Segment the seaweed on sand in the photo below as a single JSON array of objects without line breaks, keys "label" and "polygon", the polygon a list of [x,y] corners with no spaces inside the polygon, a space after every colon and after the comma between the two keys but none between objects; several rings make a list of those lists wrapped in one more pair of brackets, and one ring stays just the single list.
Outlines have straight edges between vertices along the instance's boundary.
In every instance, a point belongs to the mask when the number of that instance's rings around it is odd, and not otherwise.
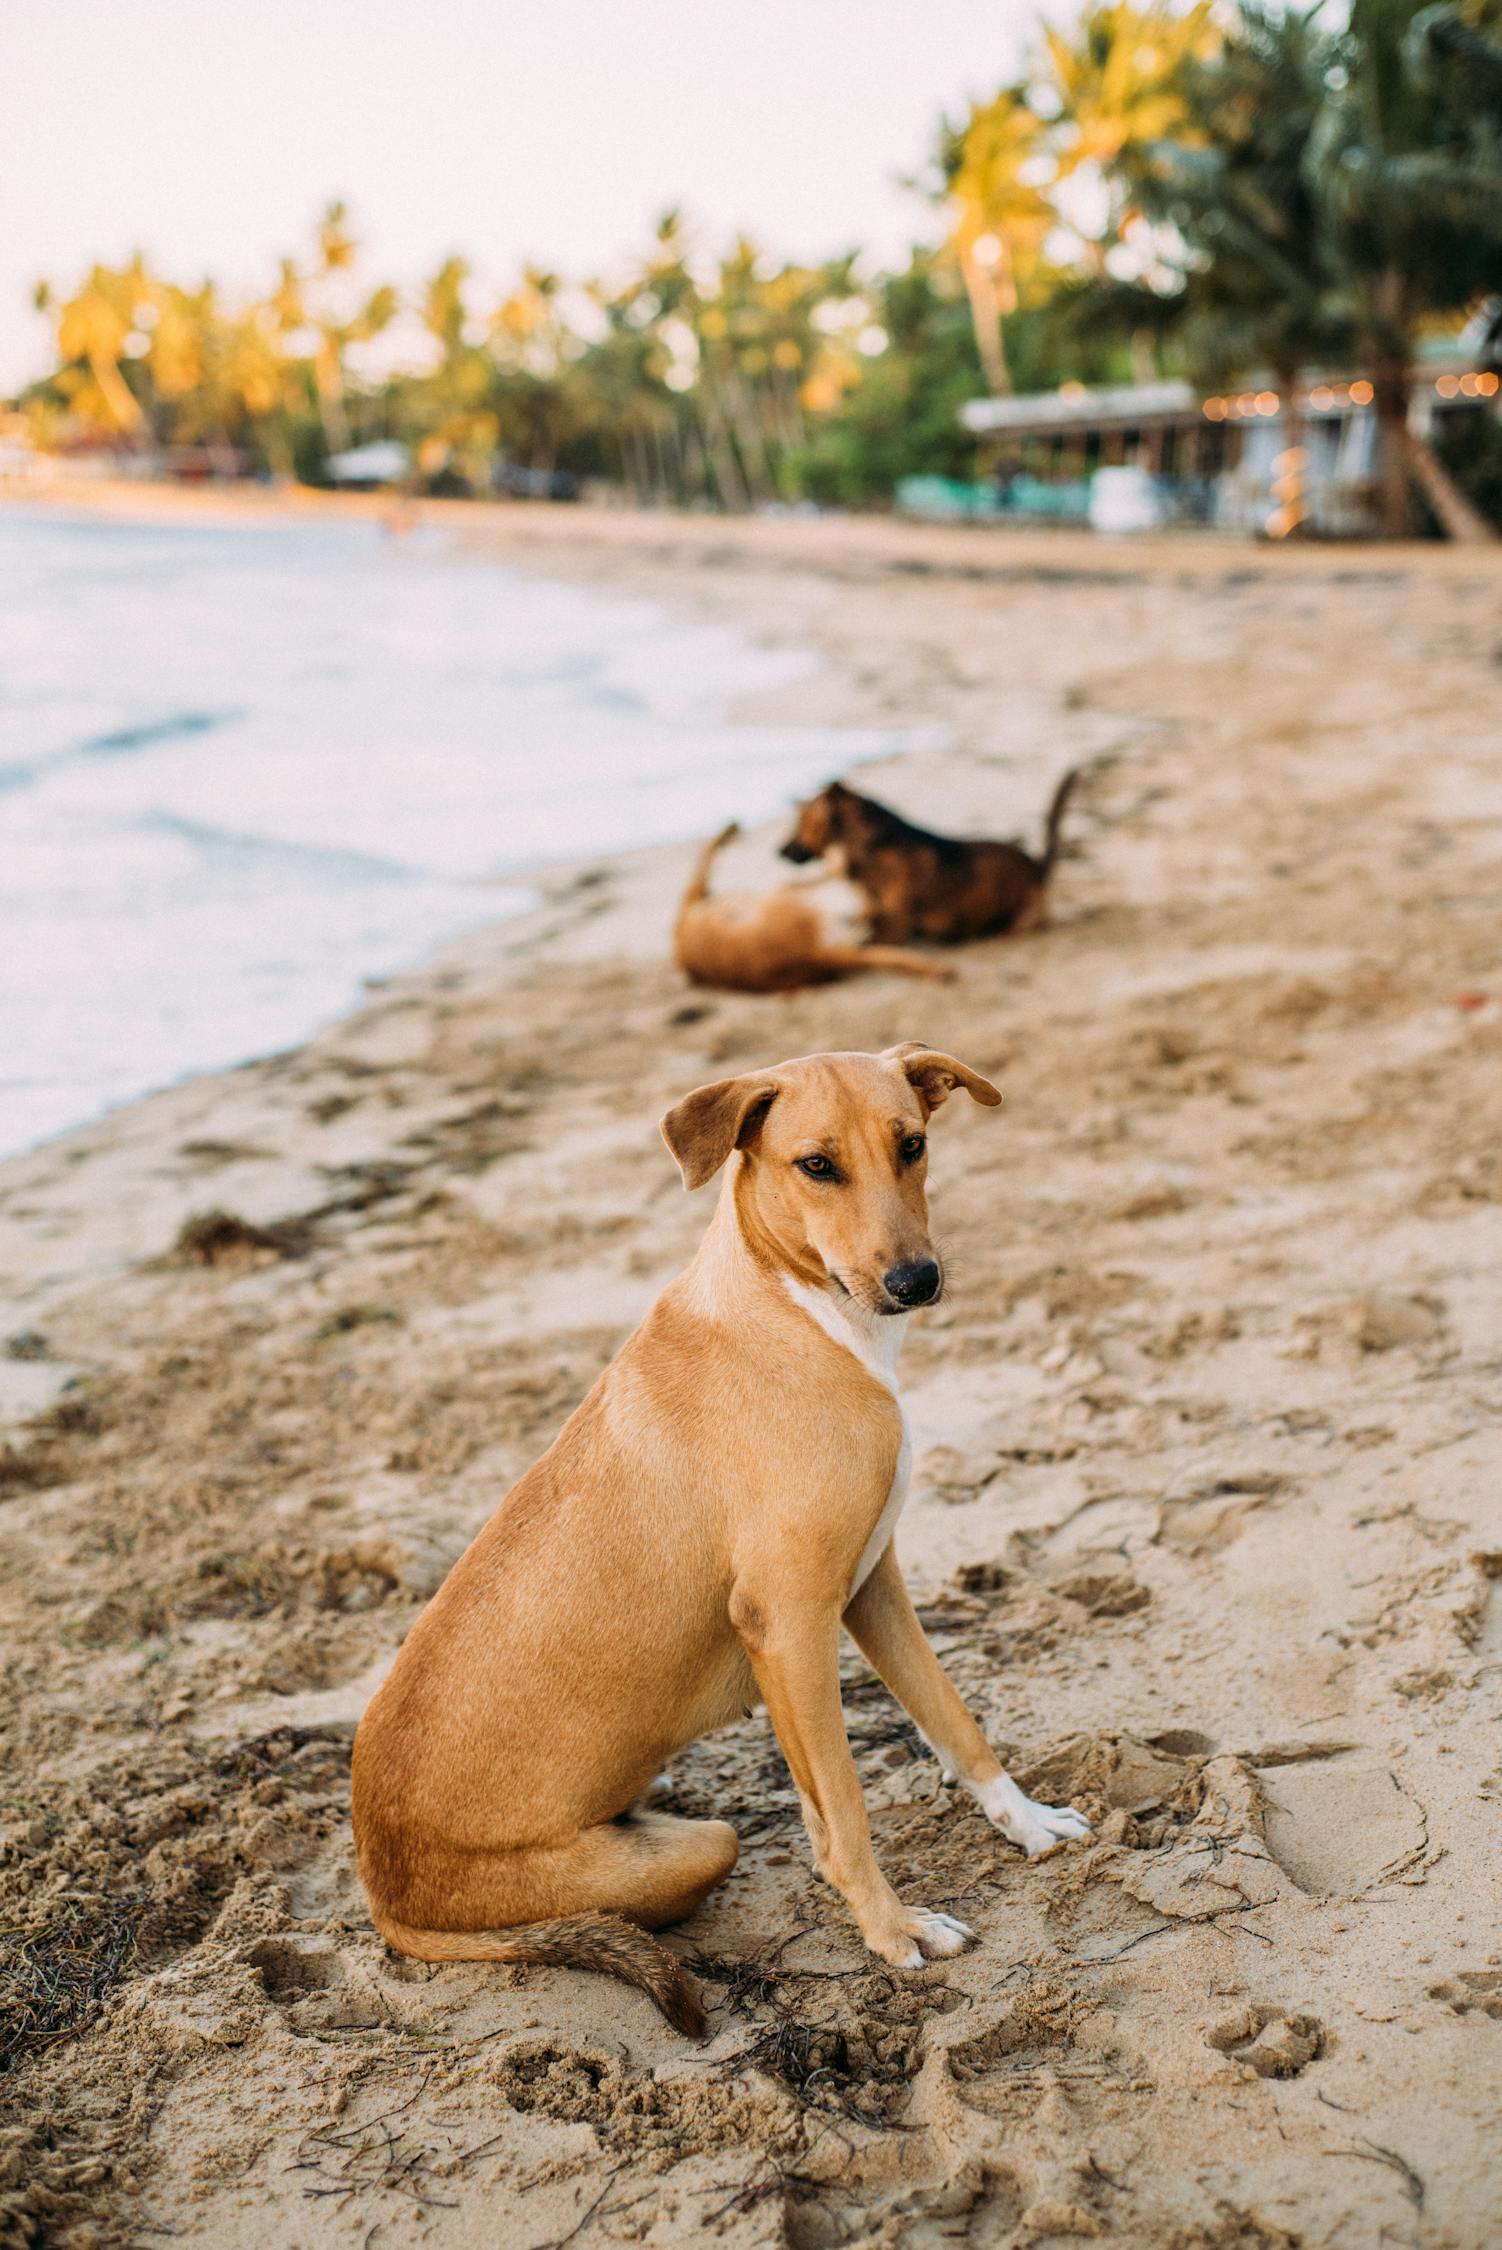
[{"label": "seaweed on sand", "polygon": [[80,2031],[94,2017],[129,1970],[134,1955],[137,1908],[133,1902],[65,1906],[54,1919],[33,1932],[0,1932],[0,2070],[14,2070],[36,2049]]}]

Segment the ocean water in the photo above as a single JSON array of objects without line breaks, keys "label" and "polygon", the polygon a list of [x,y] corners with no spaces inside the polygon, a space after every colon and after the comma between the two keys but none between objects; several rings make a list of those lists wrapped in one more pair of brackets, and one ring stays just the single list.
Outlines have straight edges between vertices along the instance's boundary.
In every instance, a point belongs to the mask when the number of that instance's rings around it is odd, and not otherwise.
[{"label": "ocean water", "polygon": [[28,505],[0,507],[0,1153],[18,1150],[151,1088],[291,1045],[359,1000],[363,980],[414,962],[436,944],[527,904],[526,871],[547,860],[708,833],[729,817],[758,821],[854,760],[900,746],[896,735],[728,723],[732,699],[798,676],[805,659],[761,650],[729,630],[684,625],[652,604],[535,580],[455,555],[436,533],[393,540],[372,523],[126,523]]}]

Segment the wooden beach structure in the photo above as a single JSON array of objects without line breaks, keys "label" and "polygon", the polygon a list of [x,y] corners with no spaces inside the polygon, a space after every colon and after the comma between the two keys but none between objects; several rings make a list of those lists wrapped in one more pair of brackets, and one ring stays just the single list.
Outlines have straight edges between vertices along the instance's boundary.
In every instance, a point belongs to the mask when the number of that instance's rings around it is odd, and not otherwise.
[{"label": "wooden beach structure", "polygon": [[[961,411],[962,423],[978,438],[982,473],[972,505],[945,508],[936,493],[900,492],[898,503],[912,513],[966,514],[1003,520],[1064,521],[1127,529],[1191,522],[1270,537],[1281,537],[1301,524],[1319,536],[1360,538],[1378,530],[1377,432],[1372,381],[1357,371],[1310,374],[1289,397],[1262,376],[1237,390],[1205,395],[1180,379],[1101,388],[1072,383],[1050,392],[970,400]],[[1502,380],[1466,337],[1436,340],[1424,357],[1414,387],[1409,426],[1432,437],[1455,415],[1502,412]]]}]

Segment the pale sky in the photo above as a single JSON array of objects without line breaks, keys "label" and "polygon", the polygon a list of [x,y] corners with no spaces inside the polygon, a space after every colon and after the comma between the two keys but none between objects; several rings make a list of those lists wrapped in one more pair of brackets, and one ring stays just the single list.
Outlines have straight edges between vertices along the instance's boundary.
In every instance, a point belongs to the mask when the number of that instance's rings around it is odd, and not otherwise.
[{"label": "pale sky", "polygon": [[374,276],[411,284],[453,251],[469,257],[482,284],[501,285],[529,258],[575,278],[606,269],[644,243],[659,210],[681,203],[712,245],[743,228],[775,253],[807,258],[866,243],[891,256],[929,222],[899,181],[923,165],[939,114],[989,92],[1018,65],[1039,10],[1032,0],[469,0],[59,0],[10,10],[0,77],[0,392],[49,365],[47,326],[29,308],[38,275],[67,286],[93,261],[122,262],[136,246],[167,276],[192,284],[211,272],[232,296],[268,286],[278,252],[302,250],[317,212],[336,194],[348,200]]}]

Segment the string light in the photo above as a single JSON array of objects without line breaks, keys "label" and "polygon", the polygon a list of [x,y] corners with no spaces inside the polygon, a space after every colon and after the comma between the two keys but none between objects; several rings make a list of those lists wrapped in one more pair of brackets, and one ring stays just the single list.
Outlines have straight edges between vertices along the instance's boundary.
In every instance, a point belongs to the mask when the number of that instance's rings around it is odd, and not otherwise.
[{"label": "string light", "polygon": [[1275,391],[1264,391],[1257,394],[1253,402],[1254,410],[1261,416],[1274,416],[1279,410],[1279,397]]},{"label": "string light", "polygon": [[1350,385],[1349,396],[1352,403],[1358,405],[1366,405],[1371,403],[1374,397],[1374,388],[1370,381],[1362,379]]},{"label": "string light", "polygon": [[1452,375],[1443,375],[1436,380],[1435,389],[1440,396],[1447,399],[1455,397],[1460,388],[1460,379]]},{"label": "string light", "polygon": [[1272,463],[1271,491],[1277,505],[1266,518],[1264,527],[1269,537],[1276,539],[1287,537],[1304,519],[1306,513],[1305,476],[1308,460],[1306,448],[1291,445],[1276,455]]}]

